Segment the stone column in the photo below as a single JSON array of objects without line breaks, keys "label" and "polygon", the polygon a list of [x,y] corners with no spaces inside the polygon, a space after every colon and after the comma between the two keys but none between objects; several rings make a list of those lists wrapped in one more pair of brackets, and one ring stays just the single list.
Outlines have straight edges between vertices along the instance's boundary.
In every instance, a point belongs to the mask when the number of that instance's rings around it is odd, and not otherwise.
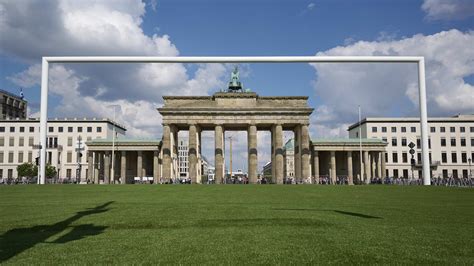
[{"label": "stone column", "polygon": [[275,130],[273,126],[271,129],[271,170],[272,182],[276,182],[275,166],[276,162],[275,163],[276,157],[275,158],[276,153],[276,149],[275,140],[276,140],[275,135]]},{"label": "stone column", "polygon": [[222,181],[224,177],[224,138],[223,129],[222,125],[216,125],[215,128],[215,183],[219,185]]},{"label": "stone column", "polygon": [[301,133],[300,126],[296,126],[294,130],[294,170],[295,178],[298,182],[301,181],[302,172],[301,169]]},{"label": "stone column", "polygon": [[364,180],[366,184],[368,184],[370,183],[371,175],[371,164],[369,158],[368,151],[363,151],[364,155],[364,165],[365,169],[364,170],[365,174],[365,178]]},{"label": "stone column", "polygon": [[382,173],[381,177],[383,178],[386,177],[386,168],[385,155],[385,151],[382,151],[381,154],[381,175]]},{"label": "stone column", "polygon": [[352,162],[353,164],[352,157],[352,151],[348,151],[347,154],[347,159],[348,177],[348,183],[349,185],[353,185],[353,169]]},{"label": "stone column", "polygon": [[153,182],[154,184],[158,184],[159,182],[159,177],[160,179],[159,172],[159,152],[160,151],[156,150],[154,151],[153,152]]},{"label": "stone column", "polygon": [[92,151],[88,151],[88,169],[87,174],[88,172],[87,178],[86,176],[88,182],[92,182],[93,180],[94,172],[94,168],[93,153]]},{"label": "stone column", "polygon": [[381,166],[381,161],[382,159],[381,152],[377,152],[377,177],[380,178],[382,177]]},{"label": "stone column", "polygon": [[191,180],[191,183],[196,183],[197,179],[198,171],[197,166],[198,168],[197,148],[198,150],[197,143],[197,130],[196,125],[193,124],[189,126],[188,148],[188,154],[189,172],[189,176]]},{"label": "stone column", "polygon": [[319,184],[319,153],[318,151],[314,151],[313,161],[314,169],[315,184]]},{"label": "stone column", "polygon": [[301,178],[305,180],[306,180],[311,177],[310,164],[310,139],[309,134],[308,125],[301,125],[301,145],[300,143],[301,151]]},{"label": "stone column", "polygon": [[174,127],[171,127],[171,134],[172,142],[171,140],[172,146],[172,163],[173,171],[172,169],[173,175],[173,176],[175,179],[179,177],[178,168],[178,131],[175,125]]},{"label": "stone column", "polygon": [[163,178],[167,181],[171,180],[172,174],[172,161],[171,152],[172,148],[171,143],[171,133],[170,126],[168,125],[163,125],[163,174]]},{"label": "stone column", "polygon": [[330,177],[332,184],[335,184],[336,182],[337,177],[336,166],[336,160],[335,151],[330,151]]},{"label": "stone column", "polygon": [[278,124],[274,126],[275,136],[275,164],[272,163],[272,167],[275,167],[275,183],[278,184],[283,184],[283,166],[284,162],[283,157],[283,136],[282,125]]},{"label": "stone column", "polygon": [[99,184],[99,173],[100,159],[101,153],[99,152],[94,152],[94,184]]},{"label": "stone column", "polygon": [[110,165],[111,155],[109,151],[107,151],[105,152],[104,163],[104,183],[106,184],[110,184]]},{"label": "stone column", "polygon": [[248,171],[249,183],[253,184],[257,183],[257,169],[258,161],[257,140],[257,129],[256,125],[250,125],[248,129],[247,135],[248,137]]},{"label": "stone column", "polygon": [[126,151],[121,151],[121,156],[120,154],[121,161],[120,166],[121,164],[120,176],[120,180],[121,184],[126,184],[126,174],[127,164],[126,166],[127,160],[127,155]]},{"label": "stone column", "polygon": [[143,153],[140,149],[138,152],[137,150],[137,177],[143,178]]}]

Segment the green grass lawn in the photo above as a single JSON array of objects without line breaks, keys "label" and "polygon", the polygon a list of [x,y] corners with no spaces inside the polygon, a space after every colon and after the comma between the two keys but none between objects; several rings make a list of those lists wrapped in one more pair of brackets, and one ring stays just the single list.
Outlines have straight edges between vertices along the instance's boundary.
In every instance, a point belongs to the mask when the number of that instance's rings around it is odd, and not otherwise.
[{"label": "green grass lawn", "polygon": [[433,264],[474,264],[474,190],[467,188],[379,186],[252,185],[45,185],[19,185],[15,186],[0,186],[0,263],[43,264],[99,263],[122,264],[142,263],[201,264],[275,264],[326,263]]}]

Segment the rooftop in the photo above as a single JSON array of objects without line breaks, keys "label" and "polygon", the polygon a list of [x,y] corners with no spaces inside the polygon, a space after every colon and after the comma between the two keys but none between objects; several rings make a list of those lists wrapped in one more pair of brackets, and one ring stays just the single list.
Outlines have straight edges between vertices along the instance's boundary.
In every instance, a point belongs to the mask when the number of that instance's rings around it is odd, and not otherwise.
[{"label": "rooftop", "polygon": [[[118,123],[117,122],[107,118],[85,118],[87,117],[81,118],[70,118],[64,117],[66,118],[50,118],[48,119],[48,123],[62,122],[104,122],[112,124],[121,129],[125,131],[127,131],[126,130],[125,126]],[[0,122],[38,122],[41,120],[38,118],[30,118],[32,117],[24,119],[25,118],[5,119],[1,119]]]},{"label": "rooftop", "polygon": [[17,95],[11,92],[1,89],[0,88],[0,93],[2,93],[11,97],[13,97],[19,100],[26,102],[26,100],[21,98],[21,96],[19,95]]},{"label": "rooftop", "polygon": [[[380,123],[402,122],[411,123],[420,123],[420,117],[367,117],[361,121],[353,124],[349,126],[348,130],[356,128],[361,124],[362,125],[369,122]],[[450,117],[429,117],[427,122],[474,122],[474,114],[460,114]]]},{"label": "rooftop", "polygon": [[312,139],[311,141],[313,145],[359,145],[359,143],[366,144],[374,144],[385,145],[388,143],[380,139],[374,138],[361,138],[363,139],[355,138],[319,138],[317,139]]}]

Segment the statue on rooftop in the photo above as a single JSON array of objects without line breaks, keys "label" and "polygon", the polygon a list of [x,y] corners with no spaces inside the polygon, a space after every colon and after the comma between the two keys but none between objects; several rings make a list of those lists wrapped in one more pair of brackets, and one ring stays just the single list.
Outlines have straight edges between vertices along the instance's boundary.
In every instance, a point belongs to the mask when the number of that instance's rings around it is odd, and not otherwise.
[{"label": "statue on rooftop", "polygon": [[243,92],[243,85],[239,80],[239,73],[238,68],[236,65],[232,73],[231,74],[231,78],[228,85],[228,89],[227,92]]}]

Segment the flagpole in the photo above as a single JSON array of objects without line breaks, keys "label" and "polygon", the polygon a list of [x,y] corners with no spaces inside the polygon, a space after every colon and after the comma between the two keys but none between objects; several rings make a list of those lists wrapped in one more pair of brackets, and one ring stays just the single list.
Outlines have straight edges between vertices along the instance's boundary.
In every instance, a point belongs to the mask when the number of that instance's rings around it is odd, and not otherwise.
[{"label": "flagpole", "polygon": [[363,179],[363,172],[362,155],[362,146],[361,129],[361,109],[360,105],[358,105],[359,121],[359,141],[360,163],[360,181],[364,180]]}]

